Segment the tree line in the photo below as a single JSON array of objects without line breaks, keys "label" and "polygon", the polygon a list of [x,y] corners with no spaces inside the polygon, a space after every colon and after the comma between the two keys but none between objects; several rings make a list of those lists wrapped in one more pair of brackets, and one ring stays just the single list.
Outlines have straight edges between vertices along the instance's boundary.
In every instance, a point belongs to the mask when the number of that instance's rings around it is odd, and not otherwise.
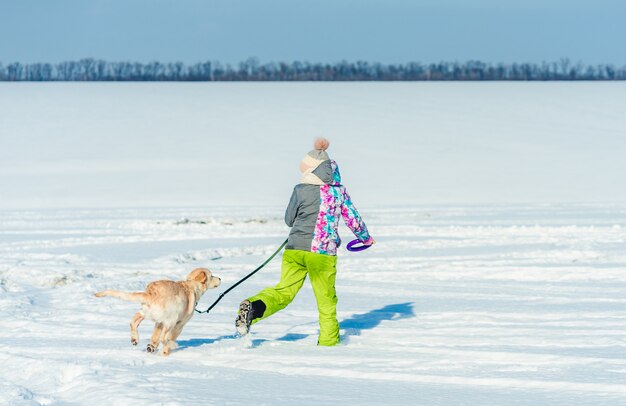
[{"label": "tree line", "polygon": [[25,64],[16,62],[5,65],[0,62],[0,81],[537,81],[626,80],[626,66],[617,67],[610,64],[588,65],[579,62],[573,64],[567,57],[556,62],[495,64],[478,61],[429,63],[413,62],[402,64],[390,64],[344,61],[332,64],[301,62],[259,63],[256,58],[251,58],[234,66],[213,61],[190,64],[179,62],[162,63],[112,62],[89,58],[76,61],[56,63],[35,63]]}]

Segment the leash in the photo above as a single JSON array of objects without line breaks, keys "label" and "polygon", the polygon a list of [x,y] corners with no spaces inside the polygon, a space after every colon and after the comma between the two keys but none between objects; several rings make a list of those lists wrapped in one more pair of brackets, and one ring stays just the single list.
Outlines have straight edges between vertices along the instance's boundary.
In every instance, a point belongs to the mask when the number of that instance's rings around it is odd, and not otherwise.
[{"label": "leash", "polygon": [[253,271],[232,286],[220,295],[216,301],[208,308],[204,311],[200,311],[194,308],[194,310],[199,313],[207,313],[215,307],[220,301],[224,296],[236,287],[252,276],[266,265],[284,248],[288,241],[289,240],[285,240],[281,245],[269,258]]}]

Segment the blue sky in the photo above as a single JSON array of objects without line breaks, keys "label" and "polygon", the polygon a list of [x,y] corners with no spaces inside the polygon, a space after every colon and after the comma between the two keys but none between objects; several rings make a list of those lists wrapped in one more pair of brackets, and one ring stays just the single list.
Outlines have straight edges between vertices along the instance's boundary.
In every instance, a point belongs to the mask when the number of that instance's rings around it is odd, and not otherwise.
[{"label": "blue sky", "polygon": [[626,35],[626,0],[528,0],[522,1],[490,0],[430,0],[420,1],[398,0],[131,0],[0,0],[0,62],[56,62],[87,57],[148,62],[152,60],[193,62],[211,60],[235,63],[254,56],[262,62],[299,60],[315,62],[336,62],[342,60],[362,60],[392,63],[415,61],[429,62],[442,60],[459,61],[478,59],[489,62],[531,62],[552,61],[567,57],[576,62],[626,64],[626,52],[622,42]]}]

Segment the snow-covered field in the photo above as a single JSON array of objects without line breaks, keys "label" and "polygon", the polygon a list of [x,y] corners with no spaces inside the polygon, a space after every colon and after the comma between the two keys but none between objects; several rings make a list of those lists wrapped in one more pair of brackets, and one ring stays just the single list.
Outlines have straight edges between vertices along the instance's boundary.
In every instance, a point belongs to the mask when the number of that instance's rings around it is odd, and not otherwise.
[{"label": "snow-covered field", "polygon": [[626,82],[489,83],[402,83],[0,83],[0,208],[81,207],[200,207],[209,204],[284,205],[299,177],[298,164],[317,135],[331,139],[330,155],[339,162],[344,180],[358,205],[433,204],[571,202],[626,203],[626,161],[623,156],[626,149]]},{"label": "snow-covered field", "polygon": [[222,287],[207,293],[198,307],[206,308],[220,293],[257,266],[283,241],[288,228],[281,222],[282,208],[232,208],[3,211],[0,221],[0,404],[438,404],[626,404],[626,272],[626,206],[511,205],[507,206],[419,206],[362,210],[380,244],[363,253],[340,252],[338,287],[342,345],[332,348],[316,347],[317,327],[314,297],[308,283],[290,307],[255,326],[249,339],[235,338],[233,322],[239,300],[278,280],[279,259],[229,294],[209,315],[195,315],[179,339],[180,347],[167,358],[144,352],[151,325],[146,321],[140,328],[140,346],[130,346],[128,323],[138,306],[111,298],[95,299],[93,293],[106,287],[141,291],[147,282],[162,278],[182,278],[194,267],[207,266],[223,279]]},{"label": "snow-covered field", "polygon": [[[433,405],[587,404],[626,405],[626,141],[626,83],[222,83],[216,84],[0,83],[0,405],[134,405],[258,404]],[[93,293],[102,289],[142,290],[148,282],[162,278],[183,279],[194,267],[207,266],[223,279],[222,287],[208,292],[198,306],[203,309],[266,258],[287,238],[282,213],[298,175],[298,163],[318,134],[331,138],[330,155],[340,163],[344,181],[379,244],[363,253],[340,252],[337,286],[342,346],[317,348],[317,310],[308,283],[287,309],[254,326],[252,335],[242,340],[233,334],[238,301],[279,280],[280,258],[225,297],[209,315],[195,315],[181,335],[178,349],[167,358],[145,352],[151,323],[140,325],[141,345],[131,347],[128,323],[138,306],[112,298],[95,299]]]}]

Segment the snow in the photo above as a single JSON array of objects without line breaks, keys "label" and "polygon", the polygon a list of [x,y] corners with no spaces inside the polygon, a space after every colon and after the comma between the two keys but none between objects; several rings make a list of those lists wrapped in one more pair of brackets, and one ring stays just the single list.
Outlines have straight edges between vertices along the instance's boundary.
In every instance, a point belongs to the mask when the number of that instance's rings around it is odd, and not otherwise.
[{"label": "snow", "polygon": [[391,195],[395,204],[418,204],[610,202],[626,202],[626,189],[614,186],[626,183],[626,161],[622,158],[626,145],[626,82],[499,83],[52,83],[0,83],[0,185],[3,191],[0,209],[87,207],[179,207],[233,204],[283,204],[298,176],[297,166],[317,135],[331,139],[330,153],[338,162],[355,201],[388,206]]},{"label": "snow", "polygon": [[140,327],[140,346],[130,345],[128,324],[138,305],[110,298],[96,299],[92,293],[105,288],[140,290],[153,279],[181,279],[194,267],[207,266],[224,281],[220,288],[207,292],[198,307],[204,310],[226,289],[266,259],[283,240],[287,230],[279,207],[4,211],[0,219],[0,364],[0,404],[293,404],[612,404],[626,403],[625,312],[624,243],[626,239],[626,207],[611,205],[577,205],[457,206],[435,205],[363,211],[379,244],[361,253],[340,252],[338,288],[342,345],[330,348],[316,346],[318,328],[314,297],[308,282],[289,308],[254,326],[250,337],[240,339],[233,332],[238,301],[279,280],[279,258],[224,298],[210,314],[196,314],[179,338],[179,347],[168,358],[144,352],[152,326],[146,321]]},{"label": "snow", "polygon": [[[626,404],[626,296],[626,188],[623,130],[626,126],[624,83],[486,83],[202,84],[1,84],[0,96],[0,405],[34,405],[357,404],[361,405]],[[337,284],[342,345],[330,348],[316,346],[318,327],[315,300],[308,282],[287,309],[254,326],[250,337],[235,337],[234,321],[239,301],[279,281],[280,257],[225,297],[209,314],[196,314],[184,329],[177,348],[168,358],[144,352],[151,329],[149,320],[140,325],[140,346],[132,347],[128,323],[139,306],[113,298],[95,298],[92,294],[102,289],[139,290],[158,278],[183,279],[194,267],[208,267],[223,280],[220,288],[207,292],[197,307],[204,310],[224,291],[262,263],[287,237],[282,213],[297,177],[297,164],[317,134],[331,138],[331,155],[339,161],[345,182],[378,244],[360,253],[339,252]],[[349,241],[349,231],[342,227],[343,241]]]}]

